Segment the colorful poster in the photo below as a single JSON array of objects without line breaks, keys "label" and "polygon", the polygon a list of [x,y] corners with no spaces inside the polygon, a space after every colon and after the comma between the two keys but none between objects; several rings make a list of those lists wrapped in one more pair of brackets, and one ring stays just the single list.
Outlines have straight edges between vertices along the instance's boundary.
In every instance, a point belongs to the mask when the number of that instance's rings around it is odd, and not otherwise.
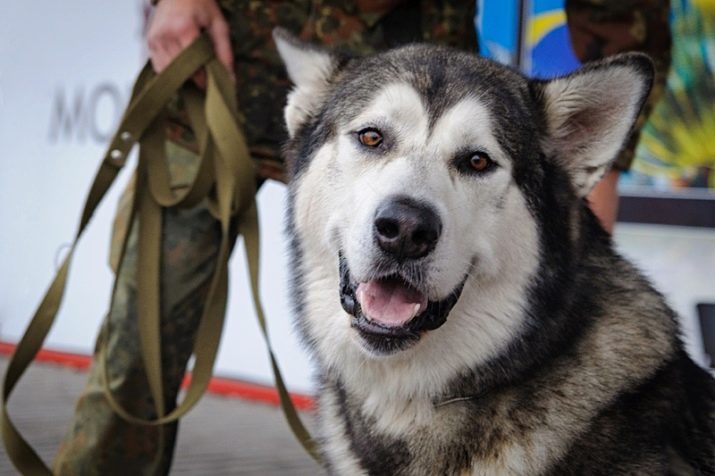
[{"label": "colorful poster", "polygon": [[695,188],[706,188],[715,192],[715,67],[715,1],[711,0],[673,0],[671,4],[672,12],[672,62],[664,96],[656,105],[654,110],[644,127],[633,167],[633,179],[636,183],[668,189]]},{"label": "colorful poster", "polygon": [[508,0],[497,2],[481,0],[478,6],[477,27],[479,34],[481,54],[503,63],[515,66],[531,76],[544,78],[562,75],[571,71],[580,65],[571,48],[564,9],[564,0]]},{"label": "colorful poster", "polygon": [[[672,63],[665,92],[644,127],[631,172],[623,175],[621,184],[667,191],[696,189],[715,191],[715,28],[715,0],[671,0]],[[490,2],[481,0],[477,24],[480,35],[481,53],[503,63],[513,65],[532,77],[547,78],[565,74],[577,68],[580,64],[572,49],[564,6],[565,0],[509,0],[501,2]]]}]

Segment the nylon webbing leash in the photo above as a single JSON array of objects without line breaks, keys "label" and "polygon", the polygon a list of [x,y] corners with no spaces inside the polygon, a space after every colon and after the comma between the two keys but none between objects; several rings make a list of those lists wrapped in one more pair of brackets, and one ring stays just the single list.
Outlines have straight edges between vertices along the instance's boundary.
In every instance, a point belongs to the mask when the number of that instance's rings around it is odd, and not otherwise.
[{"label": "nylon webbing leash", "polygon": [[[14,425],[7,412],[7,402],[19,380],[40,349],[56,317],[66,285],[68,270],[78,240],[88,224],[96,208],[125,164],[127,156],[135,144],[140,146],[134,204],[121,249],[123,259],[130,230],[138,216],[138,290],[137,303],[140,346],[157,418],[148,420],[132,415],[117,402],[108,386],[105,353],[97,355],[104,376],[105,394],[110,405],[123,418],[135,424],[162,425],[177,420],[192,408],[206,391],[211,378],[224,321],[228,289],[228,260],[231,248],[230,222],[237,218],[247,259],[252,298],[262,334],[266,342],[282,407],[290,427],[307,452],[318,462],[319,457],[314,443],[299,417],[290,399],[269,341],[264,313],[259,294],[259,233],[255,194],[255,171],[240,127],[241,119],[237,110],[234,87],[228,73],[215,57],[210,40],[202,35],[157,76],[147,64],[136,81],[128,107],[96,174],[86,200],[74,241],[9,362],[3,383],[0,419],[3,440],[9,457],[19,471],[27,475],[48,475],[52,473]],[[207,199],[210,211],[221,224],[221,240],[214,273],[194,344],[193,354],[195,358],[191,381],[183,399],[172,412],[165,414],[162,382],[160,324],[160,291],[161,215],[163,207],[191,207]],[[164,153],[163,108],[177,92],[182,94],[190,121],[199,144],[199,168],[192,185],[181,194],[170,188],[168,164]],[[206,69],[208,80],[205,96],[182,86],[201,66]],[[164,447],[161,432],[157,459]]]}]

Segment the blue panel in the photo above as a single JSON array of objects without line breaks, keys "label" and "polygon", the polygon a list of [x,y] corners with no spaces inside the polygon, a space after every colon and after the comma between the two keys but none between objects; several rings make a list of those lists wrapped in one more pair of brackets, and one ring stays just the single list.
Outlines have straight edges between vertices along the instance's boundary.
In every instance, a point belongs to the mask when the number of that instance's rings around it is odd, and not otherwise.
[{"label": "blue panel", "polygon": [[579,67],[580,63],[571,49],[568,29],[565,25],[561,25],[549,33],[531,50],[532,60],[531,76],[543,78],[547,78],[564,75]]},{"label": "blue panel", "polygon": [[479,36],[480,52],[483,56],[489,57],[505,64],[514,64],[516,55],[518,32],[518,0],[508,0],[498,1],[480,0],[478,5],[477,30]]}]

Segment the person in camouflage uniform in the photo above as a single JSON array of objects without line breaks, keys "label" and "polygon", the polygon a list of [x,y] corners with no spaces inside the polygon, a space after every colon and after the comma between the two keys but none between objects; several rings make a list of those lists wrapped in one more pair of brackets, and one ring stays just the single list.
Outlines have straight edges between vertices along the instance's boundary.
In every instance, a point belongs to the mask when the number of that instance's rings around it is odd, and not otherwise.
[{"label": "person in camouflage uniform", "polygon": [[[304,39],[363,54],[413,41],[430,41],[476,52],[476,35],[474,29],[474,2],[467,0],[363,0],[348,2],[328,0],[268,1],[220,0],[218,4],[230,35],[232,58],[227,59],[217,46],[217,55],[224,64],[233,65],[239,109],[245,118],[244,133],[261,180],[272,179],[286,181],[280,153],[281,144],[287,138],[282,111],[290,84],[272,40],[272,29],[279,25]],[[73,420],[56,456],[53,471],[59,475],[164,474],[169,472],[178,425],[174,423],[161,428],[130,424],[115,414],[105,399],[103,376],[96,359],[100,351],[106,354],[109,386],[118,403],[134,415],[146,419],[156,418],[139,345],[136,302],[137,226],[132,227],[122,266],[118,268],[121,243],[131,210],[133,193],[131,184],[120,200],[109,263],[119,272],[111,306],[97,341],[87,384],[77,404]],[[161,284],[161,331],[165,405],[168,411],[174,408],[213,273],[221,237],[218,223],[204,205],[191,209],[166,209],[163,213]],[[198,146],[180,102],[177,98],[170,106],[167,148],[172,187],[178,191],[190,185],[196,172]],[[177,0],[160,0],[156,14],[164,7],[169,13]],[[214,0],[202,0],[205,8],[215,8]],[[205,25],[209,32],[223,27]]]},{"label": "person in camouflage uniform", "polygon": [[617,213],[617,193],[616,188],[620,172],[628,170],[633,160],[640,135],[640,129],[646,121],[656,102],[662,97],[671,61],[671,36],[669,23],[670,7],[670,0],[565,0],[565,7],[568,27],[573,49],[579,60],[583,62],[597,60],[613,54],[629,51],[639,51],[647,54],[654,60],[655,72],[653,87],[631,135],[615,162],[613,168],[591,193],[589,200],[593,209],[608,231],[612,231]]},{"label": "person in camouflage uniform", "polygon": [[638,51],[648,54],[655,63],[655,75],[653,87],[632,134],[627,144],[614,164],[614,168],[624,171],[629,169],[634,156],[639,137],[639,129],[645,122],[656,103],[663,93],[671,60],[671,39],[669,23],[670,5],[669,0],[566,0],[567,21],[573,48],[579,60],[583,62],[592,61],[611,55],[626,51]]},{"label": "person in camouflage uniform", "polygon": [[[301,38],[362,54],[412,41],[430,41],[476,52],[476,37],[473,25],[475,2],[466,0],[358,0],[350,3],[335,0],[265,1],[219,0],[219,5],[230,36],[231,58],[213,37],[219,59],[234,70],[239,107],[246,119],[244,132],[261,179],[287,181],[279,150],[286,135],[282,112],[289,84],[271,37],[273,27],[282,26]],[[166,409],[174,408],[212,275],[220,241],[219,225],[203,205],[192,209],[165,209],[163,223],[161,283],[162,303],[161,330],[163,345],[162,358]],[[85,390],[77,404],[75,416],[55,459],[54,472],[63,475],[166,474],[170,467],[178,424],[174,423],[161,428],[132,425],[114,413],[104,397],[101,370],[93,364]],[[111,306],[97,341],[95,355],[102,350],[107,355],[109,386],[119,403],[139,418],[156,418],[143,368],[136,321],[136,226],[132,229]],[[568,0],[569,23],[578,55],[584,60],[631,49],[643,50],[663,59],[665,52],[644,48],[643,37],[668,31],[653,19],[667,18],[667,2],[637,2],[644,11],[628,13],[620,7],[633,1]],[[173,188],[179,190],[190,185],[196,170],[197,144],[178,100],[170,106],[167,149]],[[120,201],[110,259],[116,271],[120,244],[130,214],[132,193],[130,188]],[[602,31],[594,26],[611,20],[607,12],[611,3],[630,20],[615,20],[613,28]],[[612,43],[625,30],[641,42]],[[161,0],[158,9],[170,7],[180,0]],[[213,34],[214,25],[203,25]],[[589,7],[599,14],[591,16]],[[213,5],[214,0],[200,0]],[[650,12],[655,5],[659,13]]]}]

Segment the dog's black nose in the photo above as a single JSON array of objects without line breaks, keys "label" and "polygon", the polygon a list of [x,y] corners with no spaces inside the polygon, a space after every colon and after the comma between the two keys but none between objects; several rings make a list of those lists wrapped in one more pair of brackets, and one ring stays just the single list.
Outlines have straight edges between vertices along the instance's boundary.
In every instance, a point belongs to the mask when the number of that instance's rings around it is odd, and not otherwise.
[{"label": "dog's black nose", "polygon": [[392,197],[383,202],[377,209],[374,221],[374,236],[380,248],[400,261],[422,258],[431,252],[435,247],[441,233],[442,226],[440,218],[432,208],[409,197]]}]

